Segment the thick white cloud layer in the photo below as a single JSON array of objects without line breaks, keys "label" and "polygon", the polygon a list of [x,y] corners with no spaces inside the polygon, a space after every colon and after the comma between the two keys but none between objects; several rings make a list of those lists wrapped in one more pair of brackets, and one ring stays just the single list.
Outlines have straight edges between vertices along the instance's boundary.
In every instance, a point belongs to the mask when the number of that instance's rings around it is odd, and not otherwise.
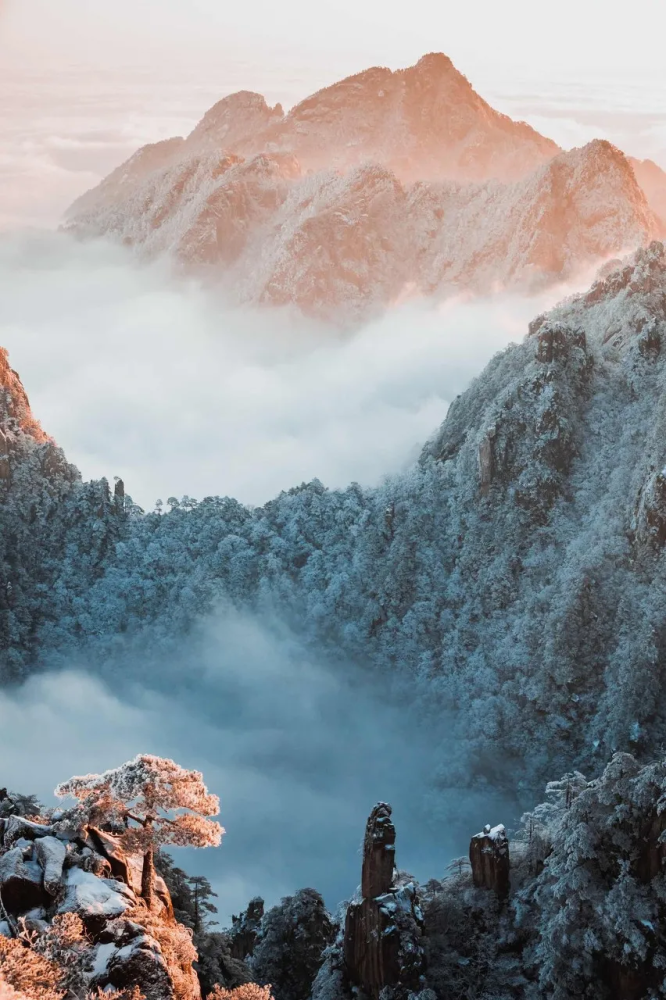
[{"label": "thick white cloud layer", "polygon": [[176,281],[165,265],[139,266],[128,253],[104,244],[78,245],[61,236],[38,235],[0,240],[0,341],[22,378],[38,418],[88,478],[122,476],[132,497],[145,507],[170,496],[228,495],[258,505],[282,490],[316,477],[333,488],[355,480],[369,486],[409,462],[444,417],[448,405],[496,350],[525,335],[527,323],[545,303],[531,299],[498,298],[487,303],[454,301],[436,308],[427,304],[403,306],[349,336],[274,310],[234,309],[193,281]]}]

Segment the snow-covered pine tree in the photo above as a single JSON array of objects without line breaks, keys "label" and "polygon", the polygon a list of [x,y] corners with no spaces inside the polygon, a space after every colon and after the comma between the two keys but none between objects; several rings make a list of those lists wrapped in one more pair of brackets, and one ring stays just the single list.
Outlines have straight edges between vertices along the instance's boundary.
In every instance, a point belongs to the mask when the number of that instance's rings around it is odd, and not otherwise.
[{"label": "snow-covered pine tree", "polygon": [[224,831],[220,824],[209,818],[219,813],[219,798],[207,791],[201,772],[184,769],[171,760],[151,755],[140,755],[120,766],[102,773],[73,777],[57,786],[54,793],[59,797],[75,797],[79,803],[59,822],[76,826],[114,824],[122,830],[121,839],[127,851],[143,851],[142,896],[150,909],[152,904],[154,873],[154,850],[167,845],[203,847],[219,845]]}]

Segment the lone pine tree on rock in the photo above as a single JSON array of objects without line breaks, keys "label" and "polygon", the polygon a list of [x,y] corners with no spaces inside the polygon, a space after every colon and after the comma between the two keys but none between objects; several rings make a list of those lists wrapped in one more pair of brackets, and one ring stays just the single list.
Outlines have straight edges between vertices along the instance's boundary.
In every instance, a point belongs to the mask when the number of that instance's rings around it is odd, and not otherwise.
[{"label": "lone pine tree on rock", "polygon": [[103,773],[73,777],[57,786],[54,793],[59,797],[71,796],[79,801],[71,816],[79,826],[103,826],[109,824],[119,829],[124,848],[130,852],[143,852],[143,860],[141,894],[148,907],[153,905],[154,849],[168,845],[202,847],[219,845],[224,831],[219,823],[208,818],[219,814],[219,798],[207,791],[201,772],[184,769],[171,760],[145,754]]}]

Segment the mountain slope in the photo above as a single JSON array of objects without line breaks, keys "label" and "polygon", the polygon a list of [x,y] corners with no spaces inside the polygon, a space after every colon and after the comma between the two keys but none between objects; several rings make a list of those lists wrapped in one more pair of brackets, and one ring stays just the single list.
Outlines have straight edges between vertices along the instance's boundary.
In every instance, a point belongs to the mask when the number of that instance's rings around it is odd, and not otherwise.
[{"label": "mountain slope", "polygon": [[625,157],[607,142],[598,141],[555,158],[519,182],[460,185],[454,182],[423,182],[405,187],[388,168],[369,164],[342,175],[329,170],[305,176],[291,154],[262,154],[249,160],[207,152],[181,160],[149,175],[139,186],[130,186],[112,204],[81,213],[68,225],[80,237],[104,233],[151,254],[170,253],[189,266],[207,265],[238,301],[296,305],[309,314],[354,323],[404,294],[445,294],[464,288],[483,293],[497,287],[527,290],[575,277],[578,271],[655,238],[661,231]]},{"label": "mountain slope", "polygon": [[308,313],[347,324],[358,321],[408,294],[446,294],[461,288],[483,293],[510,287],[528,291],[575,277],[579,272],[663,235],[666,227],[666,174],[649,161],[628,160],[605,141],[565,153],[530,127],[493,111],[443,54],[431,53],[407,70],[369,69],[315,93],[285,115],[280,105],[270,108],[261,95],[245,91],[230,95],[211,108],[189,136],[145,147],[69,209],[65,229],[80,237],[110,236],[150,254],[170,253],[187,265],[212,265],[209,276],[225,284],[234,298],[243,302],[294,304]]},{"label": "mountain slope", "polygon": [[558,146],[524,123],[518,123],[490,108],[444,54],[434,53],[423,57],[415,66],[394,72],[384,68],[372,68],[327,87],[298,104],[286,116],[279,104],[271,109],[261,95],[247,91],[231,94],[212,107],[186,139],[175,138],[144,147],[91,191],[83,195],[69,209],[68,218],[110,203],[138,185],[150,171],[171,166],[176,156],[187,160],[207,153],[240,155],[247,159],[261,153],[287,152],[298,159],[304,170],[346,170],[369,161],[382,163],[405,181],[452,178],[470,182],[494,178],[509,181],[523,176],[558,153]]}]

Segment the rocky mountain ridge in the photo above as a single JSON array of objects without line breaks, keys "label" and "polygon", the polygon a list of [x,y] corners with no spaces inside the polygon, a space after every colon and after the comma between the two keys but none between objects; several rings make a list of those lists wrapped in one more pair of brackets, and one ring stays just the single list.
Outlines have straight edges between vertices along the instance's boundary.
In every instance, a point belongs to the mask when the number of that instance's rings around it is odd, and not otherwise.
[{"label": "rocky mountain ridge", "polygon": [[64,228],[79,237],[108,236],[149,255],[166,254],[222,283],[233,301],[296,306],[306,313],[351,325],[407,296],[444,296],[463,290],[484,294],[505,289],[529,292],[576,277],[620,252],[627,252],[666,233],[666,174],[650,161],[629,160],[605,141],[567,152],[526,125],[493,111],[443,53],[431,53],[407,70],[370,69],[321,90],[285,113],[279,104],[271,109],[261,95],[244,91],[226,97],[209,110],[190,135],[145,147],[70,208]]},{"label": "rocky mountain ridge", "polygon": [[575,279],[581,270],[659,236],[661,223],[651,210],[626,158],[607,142],[595,141],[580,149],[562,153],[521,180],[511,183],[419,182],[405,186],[388,167],[366,164],[343,174],[328,170],[306,176],[292,153],[263,153],[246,161],[235,154],[201,153],[158,169],[90,210],[81,210],[66,227],[84,239],[102,233],[152,256],[169,253],[184,265],[213,271],[235,301],[280,305],[294,304],[307,314],[352,324],[404,297],[468,291],[483,294],[495,289],[533,292],[554,283]]}]

